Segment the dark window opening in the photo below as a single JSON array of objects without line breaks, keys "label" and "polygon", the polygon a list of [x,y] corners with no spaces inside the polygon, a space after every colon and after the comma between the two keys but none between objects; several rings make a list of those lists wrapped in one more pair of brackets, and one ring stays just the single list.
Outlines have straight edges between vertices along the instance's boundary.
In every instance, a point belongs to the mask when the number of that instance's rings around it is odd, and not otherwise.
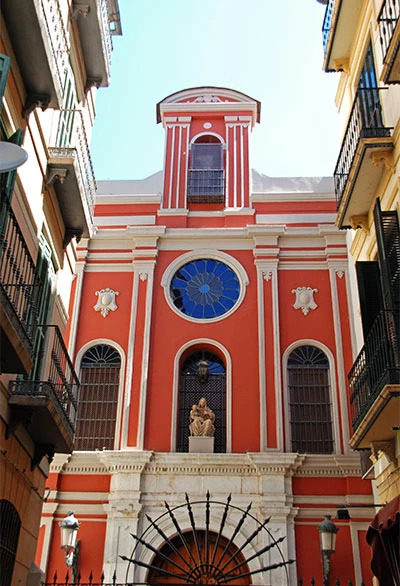
[{"label": "dark window opening", "polygon": [[191,146],[190,159],[190,163],[188,173],[188,194],[189,202],[196,203],[202,202],[209,203],[219,203],[224,201],[224,180],[223,157],[223,145],[217,138],[211,135],[205,135],[196,140]]},{"label": "dark window opening", "polygon": [[19,538],[21,524],[21,520],[15,507],[8,500],[0,500],[0,525],[1,529],[0,534],[0,584],[3,586],[11,586]]},{"label": "dark window opening", "polygon": [[113,348],[104,344],[100,344],[89,349],[82,358],[80,376],[81,383],[78,403],[75,442],[75,449],[86,451],[98,449],[113,449],[114,445],[118,398],[121,359],[119,353]]},{"label": "dark window opening", "polygon": [[[224,363],[221,358],[216,355],[204,350],[190,355],[182,364],[180,375],[180,383],[178,399],[177,452],[188,452],[190,413],[193,404],[197,404],[202,397],[206,399],[208,407],[215,413],[215,435],[214,452],[223,454],[226,450],[226,376]],[[208,365],[208,375],[205,379],[199,376],[199,361],[206,361]]]},{"label": "dark window opening", "polygon": [[329,364],[326,355],[320,350],[313,346],[302,346],[294,350],[290,355],[288,361],[288,385],[290,414],[291,446],[292,451],[302,453],[332,453],[334,449],[329,378]]}]

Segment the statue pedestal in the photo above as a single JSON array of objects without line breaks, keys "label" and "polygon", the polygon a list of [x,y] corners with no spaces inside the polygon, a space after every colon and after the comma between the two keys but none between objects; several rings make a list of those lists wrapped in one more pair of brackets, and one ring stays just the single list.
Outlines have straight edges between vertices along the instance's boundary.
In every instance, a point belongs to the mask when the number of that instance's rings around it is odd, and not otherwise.
[{"label": "statue pedestal", "polygon": [[214,453],[214,437],[206,436],[189,436],[189,453]]}]

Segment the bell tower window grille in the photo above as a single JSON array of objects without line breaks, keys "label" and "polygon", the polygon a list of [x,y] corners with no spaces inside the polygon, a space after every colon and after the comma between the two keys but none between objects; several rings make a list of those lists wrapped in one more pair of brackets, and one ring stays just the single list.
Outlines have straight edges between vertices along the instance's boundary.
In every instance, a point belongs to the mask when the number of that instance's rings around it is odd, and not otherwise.
[{"label": "bell tower window grille", "polygon": [[[198,351],[187,358],[181,367],[178,403],[177,448],[177,452],[188,452],[189,427],[190,421],[189,416],[193,405],[198,403],[201,398],[205,397],[208,407],[215,413],[215,435],[214,452],[221,453],[226,452],[226,369],[221,358],[207,351]],[[207,377],[200,374],[205,361],[208,365]]]},{"label": "bell tower window grille", "polygon": [[89,349],[82,358],[80,376],[81,383],[78,404],[75,443],[75,449],[85,451],[107,448],[114,449],[115,429],[117,412],[121,359],[119,353],[113,347],[103,344],[99,344]]},{"label": "bell tower window grille", "polygon": [[288,384],[291,439],[291,451],[302,453],[332,453],[334,449],[332,418],[332,410],[329,377],[329,363],[325,354],[316,347],[308,345],[296,348],[290,355],[288,361]]}]

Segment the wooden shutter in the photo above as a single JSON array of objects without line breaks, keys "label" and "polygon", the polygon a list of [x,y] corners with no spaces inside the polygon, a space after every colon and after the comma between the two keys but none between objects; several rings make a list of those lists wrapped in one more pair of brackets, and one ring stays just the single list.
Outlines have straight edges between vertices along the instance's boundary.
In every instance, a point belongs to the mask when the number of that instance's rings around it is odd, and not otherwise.
[{"label": "wooden shutter", "polygon": [[374,218],[377,242],[379,262],[380,267],[384,309],[393,311],[397,322],[400,320],[400,232],[398,215],[396,211],[381,211],[380,202],[377,198],[374,210]]},{"label": "wooden shutter", "polygon": [[0,54],[0,108],[1,106],[3,97],[7,80],[9,70],[10,66],[10,59],[7,55]]},{"label": "wooden shutter", "polygon": [[382,308],[382,297],[380,283],[380,276],[379,263],[375,261],[358,261],[356,264],[356,269],[359,292],[361,315],[364,339],[366,339],[375,320],[379,312]]}]

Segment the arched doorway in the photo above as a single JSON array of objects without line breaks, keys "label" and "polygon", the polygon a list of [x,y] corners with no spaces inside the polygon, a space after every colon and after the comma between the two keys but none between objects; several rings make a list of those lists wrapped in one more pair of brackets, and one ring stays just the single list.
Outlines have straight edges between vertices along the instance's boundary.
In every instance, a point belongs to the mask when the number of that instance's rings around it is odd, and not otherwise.
[{"label": "arched doorway", "polygon": [[[183,534],[183,540],[178,534],[171,541],[164,544],[151,563],[153,569],[149,570],[146,582],[150,584],[226,584],[229,577],[229,584],[242,586],[252,584],[250,577],[240,577],[240,575],[250,571],[243,555],[234,544],[216,533],[197,530],[197,532],[188,531]],[[187,582],[176,576],[184,571],[187,575]]]},{"label": "arched doorway", "polygon": [[212,499],[208,491],[205,500],[190,500],[189,495],[185,493],[185,502],[172,507],[165,501],[166,511],[154,519],[146,514],[146,527],[140,535],[130,534],[135,542],[130,557],[122,555],[121,559],[128,562],[126,577],[126,583],[169,584],[221,584],[252,585],[252,576],[266,572],[278,572],[276,584],[289,585],[289,575],[287,566],[296,560],[285,560],[280,543],[285,540],[284,536],[276,539],[268,528],[270,518],[261,521],[251,513],[252,502],[245,509],[232,503],[230,494],[225,502]]},{"label": "arched doorway", "polygon": [[[189,355],[183,362],[180,371],[180,379],[178,399],[177,452],[188,452],[189,425],[190,421],[189,416],[193,404],[197,404],[202,397],[206,397],[207,405],[215,412],[215,435],[214,452],[221,453],[226,452],[226,369],[223,360],[215,354],[206,350],[200,350]],[[201,373],[198,366],[207,362],[207,374]]]}]

